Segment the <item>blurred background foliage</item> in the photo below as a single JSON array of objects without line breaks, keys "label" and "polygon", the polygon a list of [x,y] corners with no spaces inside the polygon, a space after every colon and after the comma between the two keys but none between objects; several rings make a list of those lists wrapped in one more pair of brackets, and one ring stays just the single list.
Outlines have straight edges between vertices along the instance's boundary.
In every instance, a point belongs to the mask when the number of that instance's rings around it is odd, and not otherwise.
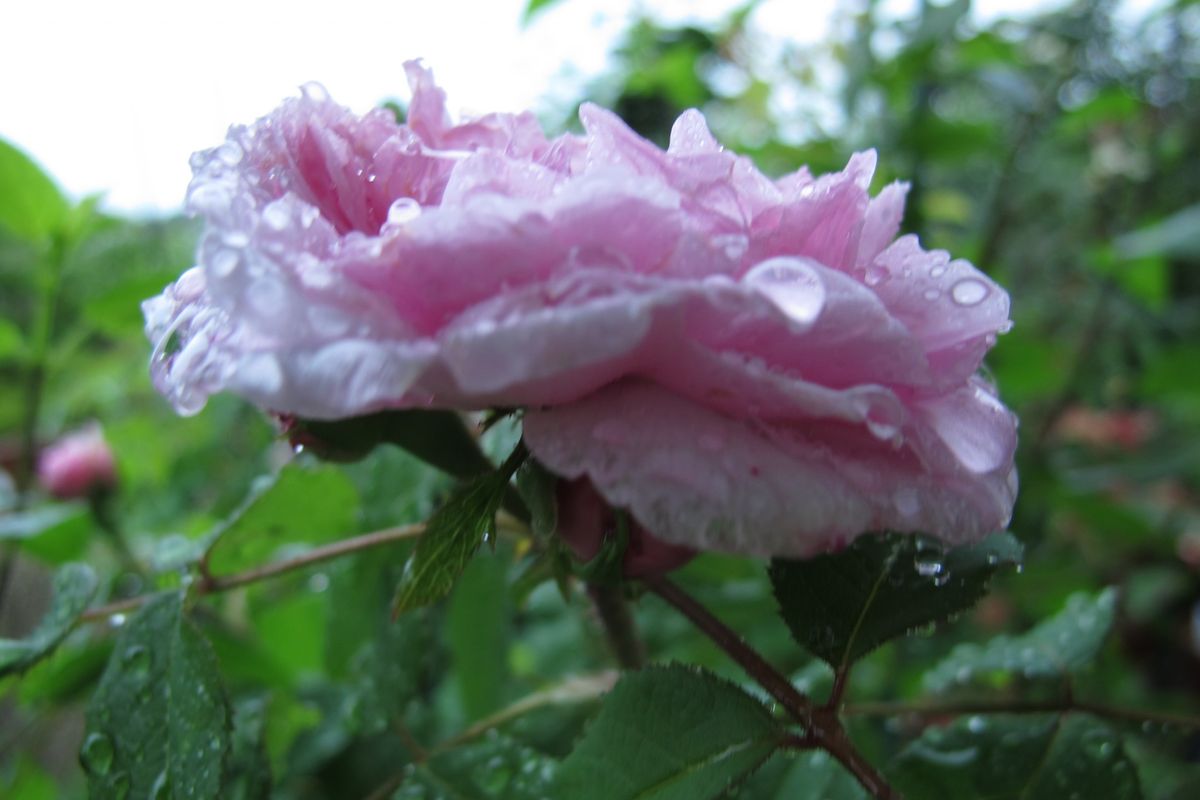
[{"label": "blurred background foliage", "polygon": [[[1004,399],[1022,418],[1019,464],[1022,488],[1011,530],[1027,545],[1024,572],[1005,577],[974,611],[938,629],[883,647],[859,665],[850,702],[919,701],[930,688],[925,670],[960,643],[1025,629],[1059,611],[1072,593],[1118,587],[1114,632],[1092,666],[1069,679],[1074,693],[1152,709],[1200,710],[1200,66],[1200,3],[1178,0],[1132,20],[1107,1],[1079,2],[983,26],[971,22],[968,0],[921,4],[913,15],[893,19],[869,1],[845,6],[831,41],[803,49],[757,31],[750,1],[711,27],[665,27],[650,15],[629,28],[609,72],[595,81],[587,98],[613,108],[644,136],[664,144],[674,118],[687,107],[701,107],[721,141],[776,176],[807,164],[814,173],[840,169],[855,149],[879,149],[877,188],[897,178],[911,182],[905,228],[929,246],[972,261],[1011,291],[1014,323],[987,361]],[[0,366],[0,637],[27,634],[48,604],[50,570],[73,559],[98,565],[110,600],[173,583],[202,538],[240,512],[260,476],[277,473],[294,455],[260,413],[233,397],[219,397],[198,417],[178,419],[150,387],[138,305],[189,266],[197,228],[190,220],[113,218],[94,197],[73,203],[20,154],[0,141]],[[464,796],[522,797],[538,766],[565,755],[594,704],[566,702],[524,715],[474,746],[416,760],[413,742],[440,742],[507,704],[573,675],[594,675],[613,666],[581,591],[562,599],[552,583],[519,593],[520,555],[504,540],[474,561],[448,603],[389,622],[386,606],[408,546],[340,561],[205,601],[198,619],[215,648],[235,711],[234,749],[240,797],[327,798],[362,797],[406,769],[406,796],[437,796],[439,780],[474,782]],[[110,651],[113,625],[95,624],[78,629],[60,650],[20,679],[0,678],[0,796],[36,800],[85,794],[77,758],[84,708]],[[398,450],[381,449],[353,465],[294,464],[270,487],[275,505],[259,513],[294,546],[426,518],[452,483]],[[828,691],[829,675],[794,646],[778,616],[761,563],[704,555],[682,571],[679,581],[817,696]],[[114,517],[141,567],[131,571],[85,504],[53,503],[40,493],[31,473],[35,449],[93,418],[100,421],[118,459],[120,486]],[[1125,739],[1147,798],[1193,798],[1200,793],[1200,738],[1192,731],[1146,724]],[[637,605],[638,623],[655,659],[679,658],[742,679],[715,647],[659,602],[647,598]],[[872,760],[883,765],[929,720],[862,715],[853,731]],[[742,797],[788,797],[788,764],[778,758],[753,778]],[[996,698],[1045,685],[1018,674],[994,673],[983,681]],[[337,498],[316,531],[302,497]],[[501,458],[513,434],[498,426],[488,443]],[[572,117],[563,110],[547,126],[570,128]]]}]

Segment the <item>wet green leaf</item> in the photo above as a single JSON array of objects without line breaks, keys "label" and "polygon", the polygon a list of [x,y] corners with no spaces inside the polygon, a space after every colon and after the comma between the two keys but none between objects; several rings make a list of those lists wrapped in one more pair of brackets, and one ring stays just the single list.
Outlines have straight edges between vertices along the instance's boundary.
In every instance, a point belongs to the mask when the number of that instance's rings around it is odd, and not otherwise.
[{"label": "wet green leaf", "polygon": [[774,559],[769,573],[782,614],[798,643],[835,667],[849,664],[890,639],[946,619],[971,607],[986,591],[990,579],[999,569],[1018,565],[1022,551],[1020,544],[1009,534],[995,534],[977,544],[946,550],[932,540],[906,535],[864,535],[842,552],[801,560]]},{"label": "wet green leaf", "polygon": [[358,512],[358,495],[349,479],[333,466],[306,467],[298,464],[289,464],[275,477],[262,480],[253,490],[249,499],[214,535],[207,553],[209,571],[216,575],[228,574],[263,564],[282,547],[297,545],[318,545],[342,538],[355,532]]},{"label": "wet green leaf", "polygon": [[1115,589],[1109,588],[1098,594],[1076,593],[1070,597],[1062,611],[1020,636],[998,636],[985,644],[965,643],[957,645],[950,655],[926,673],[923,684],[930,691],[941,691],[997,673],[1007,673],[1030,679],[1050,678],[1055,679],[1084,668],[1094,660],[1113,624],[1117,595]]},{"label": "wet green leaf", "polygon": [[93,570],[85,564],[67,564],[58,570],[53,579],[53,600],[50,608],[35,630],[26,637],[20,640],[0,639],[0,678],[13,673],[23,672],[48,655],[57,647],[72,629],[95,595],[98,584],[97,578]]},{"label": "wet green leaf", "polygon": [[230,712],[211,646],[184,614],[182,595],[168,593],[149,602],[121,631],[112,656],[87,711],[87,725],[79,757],[88,776],[90,798],[121,800],[135,797],[176,800],[222,799],[230,741]]},{"label": "wet green leaf", "polygon": [[957,800],[970,797],[985,797],[991,800],[1058,800],[1073,796],[1095,800],[1138,800],[1141,796],[1136,770],[1126,754],[1120,736],[1102,722],[1083,714],[1055,715],[1005,715],[977,716],[961,719],[947,727],[931,727],[900,753],[888,775],[906,796],[926,800]]}]

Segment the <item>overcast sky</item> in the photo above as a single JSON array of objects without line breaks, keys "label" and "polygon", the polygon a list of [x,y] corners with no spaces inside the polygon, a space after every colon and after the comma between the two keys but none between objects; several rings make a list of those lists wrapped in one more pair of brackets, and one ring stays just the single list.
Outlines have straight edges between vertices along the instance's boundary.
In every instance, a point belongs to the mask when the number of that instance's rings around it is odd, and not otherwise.
[{"label": "overcast sky", "polygon": [[[527,0],[336,0],[206,0],[202,4],[159,0],[44,0],[8,4],[0,37],[0,134],[32,154],[73,196],[104,190],[108,209],[126,211],[172,210],[179,206],[189,177],[188,154],[220,143],[228,124],[248,122],[266,113],[307,80],[321,81],[336,100],[361,112],[387,97],[407,97],[400,63],[422,56],[447,90],[452,110],[480,112],[534,107],[557,94],[561,101],[576,97],[584,79],[603,70],[609,50],[637,8],[651,8],[663,19],[718,19],[737,3],[726,0],[562,0],[523,30],[519,19]],[[813,42],[825,37],[837,0],[764,0],[753,19],[756,26],[793,40]],[[976,0],[976,10],[986,16],[1049,5],[1035,0]],[[895,0],[884,4],[904,9],[917,1]]]}]

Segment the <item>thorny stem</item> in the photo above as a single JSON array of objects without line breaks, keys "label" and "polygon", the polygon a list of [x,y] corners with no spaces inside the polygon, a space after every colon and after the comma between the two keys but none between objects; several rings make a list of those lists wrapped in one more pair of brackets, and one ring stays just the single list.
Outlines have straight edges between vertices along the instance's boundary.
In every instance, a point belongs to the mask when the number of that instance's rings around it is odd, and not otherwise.
[{"label": "thorny stem", "polygon": [[587,591],[606,634],[610,648],[618,664],[624,669],[638,669],[645,665],[646,657],[643,644],[638,636],[635,624],[629,606],[624,597],[620,586],[609,584],[587,583]]},{"label": "thorny stem", "polygon": [[[372,532],[341,540],[296,556],[227,576],[204,575],[192,590],[195,595],[202,596],[226,591],[337,558],[355,552],[419,536],[425,531],[424,522]],[[155,595],[147,594],[90,609],[80,617],[85,621],[95,621],[138,608]]]},{"label": "thorny stem", "polygon": [[843,715],[870,717],[912,716],[926,718],[980,714],[1025,714],[1078,712],[1123,722],[1164,724],[1200,730],[1200,716],[1110,705],[1067,697],[1043,701],[1009,700],[926,703],[878,702],[856,703],[842,708]]}]

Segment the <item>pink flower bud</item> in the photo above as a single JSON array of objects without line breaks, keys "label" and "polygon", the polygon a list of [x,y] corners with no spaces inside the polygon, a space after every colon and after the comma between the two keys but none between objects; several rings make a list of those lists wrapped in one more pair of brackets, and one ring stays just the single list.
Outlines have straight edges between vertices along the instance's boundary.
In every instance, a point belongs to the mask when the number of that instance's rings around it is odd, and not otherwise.
[{"label": "pink flower bud", "polygon": [[62,499],[69,499],[85,497],[99,490],[111,488],[116,485],[116,473],[114,457],[98,425],[92,424],[62,438],[43,450],[38,463],[38,479],[52,496]]}]

